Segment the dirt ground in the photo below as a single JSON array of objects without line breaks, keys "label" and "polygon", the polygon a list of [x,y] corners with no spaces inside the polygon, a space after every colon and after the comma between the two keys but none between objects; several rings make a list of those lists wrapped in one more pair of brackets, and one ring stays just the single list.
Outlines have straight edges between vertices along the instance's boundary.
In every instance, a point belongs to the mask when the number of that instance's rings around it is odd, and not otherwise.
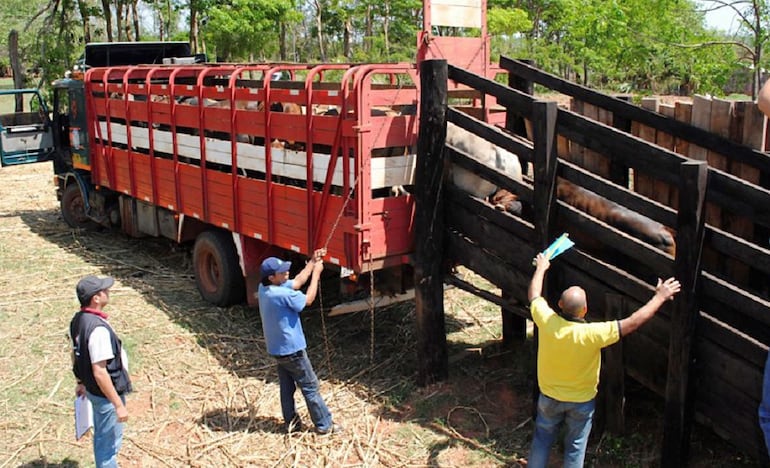
[{"label": "dirt ground", "polygon": [[[425,388],[415,387],[414,309],[409,303],[376,312],[325,318],[317,309],[304,317],[310,357],[322,382],[322,392],[344,433],[323,437],[308,431],[287,435],[281,430],[277,380],[271,359],[266,355],[257,311],[247,306],[219,308],[203,303],[194,285],[189,248],[158,239],[133,239],[114,231],[72,231],[60,218],[49,163],[0,169],[0,317],[4,321],[0,341],[0,467],[93,466],[90,438],[75,442],[73,431],[73,379],[69,365],[68,322],[77,308],[73,284],[85,274],[112,275],[116,280],[108,311],[127,348],[136,391],[128,397],[129,420],[120,457],[121,465],[129,467],[286,467],[347,466],[380,467],[479,467],[518,466],[526,455],[532,429],[533,352],[530,340],[507,349],[501,347],[500,313],[494,306],[452,289],[445,296],[451,374],[448,381]],[[588,467],[658,466],[664,402],[629,380],[626,433],[622,436],[594,432],[588,452]],[[692,437],[692,466],[760,466],[698,424]],[[309,423],[304,404],[297,398],[301,416]],[[555,449],[552,466],[561,465]]]}]

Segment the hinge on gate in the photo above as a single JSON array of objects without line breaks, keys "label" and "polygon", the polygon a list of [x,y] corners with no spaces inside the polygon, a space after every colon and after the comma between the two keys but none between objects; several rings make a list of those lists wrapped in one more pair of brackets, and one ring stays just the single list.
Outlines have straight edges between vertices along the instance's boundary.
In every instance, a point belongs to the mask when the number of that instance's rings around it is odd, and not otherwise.
[{"label": "hinge on gate", "polygon": [[360,232],[367,231],[371,230],[371,224],[369,223],[359,223],[361,224],[356,224],[352,227],[357,231]]}]

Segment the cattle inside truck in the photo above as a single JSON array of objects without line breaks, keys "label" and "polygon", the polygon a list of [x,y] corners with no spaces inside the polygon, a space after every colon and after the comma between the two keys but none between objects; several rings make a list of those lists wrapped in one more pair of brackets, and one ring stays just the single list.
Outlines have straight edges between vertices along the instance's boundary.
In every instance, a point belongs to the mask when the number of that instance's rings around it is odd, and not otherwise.
[{"label": "cattle inside truck", "polygon": [[[205,299],[221,305],[240,301],[245,287],[251,301],[257,284],[259,263],[273,247],[305,255],[319,247],[327,247],[327,260],[345,277],[370,271],[391,272],[400,283],[411,249],[412,197],[392,190],[411,183],[417,123],[414,107],[417,99],[413,64],[377,65],[251,65],[141,66],[97,68],[86,71],[84,85],[89,150],[86,158],[73,156],[73,166],[86,172],[105,212],[89,216],[108,222],[119,218],[121,229],[130,234],[162,235],[180,242],[194,241],[193,257],[197,283]],[[289,80],[271,80],[274,74],[288,72]]]}]

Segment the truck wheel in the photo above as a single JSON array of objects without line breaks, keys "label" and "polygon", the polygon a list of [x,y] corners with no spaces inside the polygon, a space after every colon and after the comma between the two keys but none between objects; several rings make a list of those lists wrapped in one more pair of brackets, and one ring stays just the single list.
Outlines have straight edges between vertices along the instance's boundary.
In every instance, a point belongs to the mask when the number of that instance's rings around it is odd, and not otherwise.
[{"label": "truck wheel", "polygon": [[72,183],[65,188],[61,200],[61,210],[64,221],[72,228],[81,228],[83,229],[94,228],[98,225],[86,216],[85,209],[85,205],[79,185],[76,183]]},{"label": "truck wheel", "polygon": [[193,261],[196,284],[203,299],[215,305],[223,307],[243,302],[245,290],[244,281],[231,233],[222,231],[205,231],[196,238],[193,253]]}]

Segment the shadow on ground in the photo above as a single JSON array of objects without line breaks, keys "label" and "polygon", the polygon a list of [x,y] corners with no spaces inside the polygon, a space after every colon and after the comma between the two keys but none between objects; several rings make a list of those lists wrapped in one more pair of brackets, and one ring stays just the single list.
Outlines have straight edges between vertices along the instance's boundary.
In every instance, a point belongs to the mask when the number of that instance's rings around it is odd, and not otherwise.
[{"label": "shadow on ground", "polygon": [[[419,425],[449,440],[448,445],[465,445],[488,453],[491,458],[501,463],[516,459],[525,449],[530,428],[527,422],[531,391],[531,346],[525,343],[516,348],[503,351],[496,342],[481,346],[456,341],[449,343],[450,377],[448,381],[425,388],[415,386],[416,366],[414,307],[412,303],[403,303],[386,309],[321,319],[316,303],[303,318],[303,326],[309,342],[308,352],[320,379],[345,384],[362,398],[380,406],[382,416],[395,422],[408,422]],[[274,382],[273,360],[265,353],[258,311],[245,305],[223,308],[212,306],[201,299],[195,285],[189,245],[179,245],[169,240],[156,238],[131,238],[120,232],[107,230],[73,230],[65,224],[57,210],[16,212],[35,234],[82,258],[102,274],[112,276],[139,293],[175,322],[193,334],[198,344],[206,349],[221,365],[239,377]],[[214,410],[201,416],[199,423],[214,431],[252,431],[281,432],[283,427],[277,419],[251,414],[251,408],[231,408],[226,411]],[[474,323],[447,315],[446,333],[459,332]],[[525,408],[526,417],[515,414]],[[512,424],[521,426],[512,432]]]}]

